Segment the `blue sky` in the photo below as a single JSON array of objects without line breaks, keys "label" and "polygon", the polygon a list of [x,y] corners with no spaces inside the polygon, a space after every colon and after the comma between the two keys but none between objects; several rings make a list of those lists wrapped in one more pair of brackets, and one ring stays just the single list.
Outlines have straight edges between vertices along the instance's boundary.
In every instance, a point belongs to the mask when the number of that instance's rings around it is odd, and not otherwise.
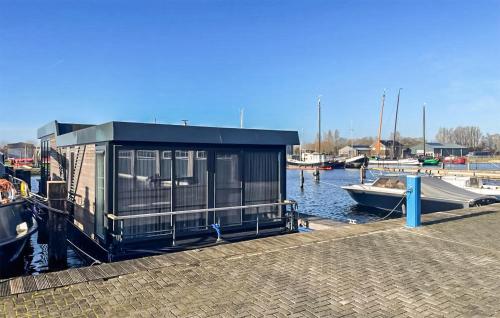
[{"label": "blue sky", "polygon": [[341,135],[348,137],[351,120],[355,136],[377,135],[381,93],[387,88],[387,100],[382,134],[388,138],[393,126],[397,89],[402,86],[399,132],[408,136],[421,136],[421,104],[427,103],[428,135],[433,136],[440,126],[477,125],[485,132],[500,132],[500,1],[249,1],[12,1],[0,0],[0,105],[1,109],[0,140],[16,141],[36,138],[36,128],[53,119],[70,122],[99,123],[114,120],[177,123],[186,118],[194,125],[239,126],[239,108],[245,107],[245,127],[302,130],[304,140],[312,139],[316,129],[316,99],[322,94],[323,128],[339,129]]}]

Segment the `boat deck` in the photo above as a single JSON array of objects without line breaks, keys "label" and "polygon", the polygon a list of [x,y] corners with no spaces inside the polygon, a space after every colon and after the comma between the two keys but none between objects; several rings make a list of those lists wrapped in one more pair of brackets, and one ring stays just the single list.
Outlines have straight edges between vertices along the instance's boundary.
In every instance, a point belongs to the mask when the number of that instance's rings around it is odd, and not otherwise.
[{"label": "boat deck", "polygon": [[368,224],[337,226],[325,226],[323,230],[260,239],[170,254],[14,279],[0,283],[0,316],[109,316],[233,317],[282,316],[303,317],[330,317],[351,316],[374,317],[396,316],[407,317],[442,316],[453,317],[494,316],[500,313],[500,204],[483,207],[423,215],[424,226],[416,229],[405,228],[403,218]]}]

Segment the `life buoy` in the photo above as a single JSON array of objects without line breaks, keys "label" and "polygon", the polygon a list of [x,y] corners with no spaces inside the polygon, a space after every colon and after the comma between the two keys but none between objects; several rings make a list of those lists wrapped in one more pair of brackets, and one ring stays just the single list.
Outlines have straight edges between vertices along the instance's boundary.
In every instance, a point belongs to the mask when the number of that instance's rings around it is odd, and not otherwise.
[{"label": "life buoy", "polygon": [[16,195],[16,191],[14,187],[10,181],[4,179],[0,179],[0,199],[2,204],[5,204],[10,202],[13,201]]}]

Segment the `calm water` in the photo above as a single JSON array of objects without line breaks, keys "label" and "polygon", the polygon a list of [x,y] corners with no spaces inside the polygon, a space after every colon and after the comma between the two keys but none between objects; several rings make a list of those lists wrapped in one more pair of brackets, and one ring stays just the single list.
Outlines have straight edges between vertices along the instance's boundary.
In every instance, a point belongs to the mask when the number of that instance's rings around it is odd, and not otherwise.
[{"label": "calm water", "polygon": [[[360,207],[355,202],[340,186],[359,183],[359,170],[355,169],[336,169],[338,170],[320,171],[320,181],[316,182],[313,177],[312,171],[304,171],[304,190],[300,189],[300,170],[287,170],[287,198],[298,202],[298,208],[299,212],[328,218],[347,223],[349,219],[354,220],[358,223],[365,223],[378,220],[387,213]],[[367,179],[376,177],[368,172]]]}]

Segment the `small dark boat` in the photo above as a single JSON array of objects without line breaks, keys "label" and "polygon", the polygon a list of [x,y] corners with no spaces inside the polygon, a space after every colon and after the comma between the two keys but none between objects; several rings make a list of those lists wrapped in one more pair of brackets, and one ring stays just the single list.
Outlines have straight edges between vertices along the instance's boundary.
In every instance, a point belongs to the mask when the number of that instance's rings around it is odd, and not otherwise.
[{"label": "small dark boat", "polygon": [[3,266],[14,261],[18,258],[30,236],[37,230],[37,223],[27,208],[26,202],[23,200],[19,200],[4,205],[0,205],[0,259]]},{"label": "small dark boat", "polygon": [[344,168],[345,161],[327,159],[327,157],[325,154],[304,152],[301,156],[301,159],[287,158],[287,168],[292,169],[315,170],[313,169],[326,170],[339,169]]},{"label": "small dark boat", "polygon": [[[432,177],[421,177],[421,209],[422,213],[427,213],[451,210],[496,203],[499,201],[493,196],[487,196],[471,192],[455,186],[440,179]],[[407,200],[403,197],[406,192],[406,176],[384,176],[379,178],[372,183],[352,185],[343,187],[356,202],[360,205],[389,211],[394,210],[402,213]]]},{"label": "small dark boat", "polygon": [[362,155],[354,157],[345,160],[345,168],[351,168],[358,169],[362,167],[366,167],[368,164],[369,160],[367,156],[366,155]]},{"label": "small dark boat", "polygon": [[28,207],[27,201],[16,193],[12,188],[12,184],[7,179],[0,179],[0,268],[8,265],[16,260],[21,253],[28,239],[37,229],[37,223]]}]

